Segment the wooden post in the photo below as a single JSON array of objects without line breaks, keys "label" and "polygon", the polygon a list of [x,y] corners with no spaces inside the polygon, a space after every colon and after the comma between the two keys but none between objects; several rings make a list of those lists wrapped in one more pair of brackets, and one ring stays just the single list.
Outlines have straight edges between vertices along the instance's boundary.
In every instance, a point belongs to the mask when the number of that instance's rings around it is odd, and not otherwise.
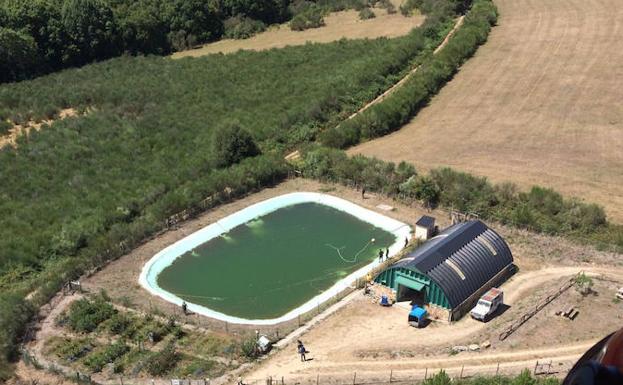
[{"label": "wooden post", "polygon": [[427,378],[427,373],[428,369],[426,366],[425,375],[425,381]]},{"label": "wooden post", "polygon": [[537,371],[538,363],[538,359],[535,364],[535,366],[533,374],[536,375]]},{"label": "wooden post", "polygon": [[392,382],[393,372],[393,368],[391,371],[390,369],[390,374],[389,381],[390,385]]},{"label": "wooden post", "polygon": [[500,363],[499,362],[497,363],[496,376],[498,376],[499,372]]},{"label": "wooden post", "polygon": [[353,385],[357,384],[356,383],[356,372],[354,372],[353,383]]},{"label": "wooden post", "polygon": [[316,385],[319,385],[319,374],[317,374],[317,376]]},{"label": "wooden post", "polygon": [[463,364],[460,375],[460,379],[464,378],[463,377],[464,366]]},{"label": "wooden post", "polygon": [[282,375],[281,380],[281,384],[284,385],[284,378]]}]

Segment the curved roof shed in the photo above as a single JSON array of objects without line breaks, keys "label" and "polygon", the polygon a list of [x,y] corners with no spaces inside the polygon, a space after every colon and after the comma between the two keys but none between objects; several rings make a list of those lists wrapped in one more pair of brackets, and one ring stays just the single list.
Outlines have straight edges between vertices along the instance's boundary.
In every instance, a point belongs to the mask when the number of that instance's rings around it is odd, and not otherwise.
[{"label": "curved roof shed", "polygon": [[[474,220],[455,224],[428,241],[404,258],[393,265],[385,271],[380,279],[397,289],[396,276],[400,282],[409,277],[423,283],[429,280],[429,287],[427,291],[429,301],[443,307],[454,309],[461,305],[475,293],[478,292],[500,273],[512,265],[513,259],[510,249],[502,237],[479,220]],[[437,300],[431,295],[437,287],[443,292],[443,296]]]}]

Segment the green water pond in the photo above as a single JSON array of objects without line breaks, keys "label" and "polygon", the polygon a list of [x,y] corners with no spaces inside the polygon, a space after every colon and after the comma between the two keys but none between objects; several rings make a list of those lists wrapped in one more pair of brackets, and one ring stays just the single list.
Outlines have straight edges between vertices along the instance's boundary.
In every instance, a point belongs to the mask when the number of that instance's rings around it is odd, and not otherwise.
[{"label": "green water pond", "polygon": [[280,317],[326,290],[338,281],[377,258],[379,249],[388,247],[396,241],[394,235],[344,212],[316,203],[302,203],[282,208],[233,229],[227,233],[213,239],[182,255],[158,275],[157,280],[159,286],[190,303],[194,303],[231,316],[249,319],[268,319]]}]

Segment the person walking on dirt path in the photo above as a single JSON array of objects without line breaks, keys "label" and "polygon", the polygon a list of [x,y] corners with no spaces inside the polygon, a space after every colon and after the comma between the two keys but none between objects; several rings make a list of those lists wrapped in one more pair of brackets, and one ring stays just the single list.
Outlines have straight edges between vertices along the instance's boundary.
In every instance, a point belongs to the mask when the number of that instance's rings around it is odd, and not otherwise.
[{"label": "person walking on dirt path", "polygon": [[302,341],[298,340],[298,348],[297,348],[299,355],[300,353],[301,362],[305,362],[306,360],[306,355],[305,357],[306,351],[306,350]]},{"label": "person walking on dirt path", "polygon": [[389,258],[389,250],[390,249],[386,248],[385,253],[385,259],[388,260]]},{"label": "person walking on dirt path", "polygon": [[185,301],[183,301],[182,306],[182,308],[184,315],[187,315],[187,305]]},{"label": "person walking on dirt path", "polygon": [[384,254],[383,249],[379,249],[378,260],[380,262],[384,261],[383,260],[383,258]]},{"label": "person walking on dirt path", "polygon": [[361,195],[362,199],[365,199],[365,194],[366,190],[365,187],[362,187]]},{"label": "person walking on dirt path", "polygon": [[405,237],[405,243],[404,248],[406,248],[408,246],[409,242],[409,241],[408,237]]}]

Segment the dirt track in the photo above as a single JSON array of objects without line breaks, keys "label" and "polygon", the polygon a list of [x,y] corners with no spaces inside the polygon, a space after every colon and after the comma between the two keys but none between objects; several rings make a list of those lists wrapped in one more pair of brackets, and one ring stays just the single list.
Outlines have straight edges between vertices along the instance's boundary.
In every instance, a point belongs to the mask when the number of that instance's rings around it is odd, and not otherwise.
[{"label": "dirt track", "polygon": [[[353,372],[357,371],[361,377],[372,381],[385,378],[391,369],[397,377],[422,377],[427,367],[432,371],[443,367],[454,373],[464,367],[465,373],[484,373],[496,370],[498,361],[503,372],[516,372],[528,366],[533,366],[536,359],[551,359],[569,366],[598,339],[583,340],[562,345],[533,347],[529,349],[513,349],[508,347],[475,354],[463,354],[451,357],[446,354],[431,354],[424,352],[388,357],[385,351],[402,352],[417,351],[425,347],[450,345],[485,328],[492,328],[496,325],[480,323],[467,317],[452,325],[434,325],[417,331],[404,323],[408,310],[396,307],[379,312],[378,307],[368,308],[361,301],[353,303],[324,322],[322,327],[314,329],[302,337],[313,354],[314,361],[301,363],[295,353],[295,345],[291,344],[248,374],[248,380],[258,381],[267,377],[296,379],[302,383],[314,381],[319,373],[326,380],[338,381],[344,378],[352,378]],[[546,268],[540,270],[521,273],[503,286],[506,292],[505,303],[514,306],[536,288],[547,283],[575,274],[580,268],[567,266]],[[588,274],[599,274],[619,279],[623,276],[623,271],[619,268],[590,267],[585,269]],[[370,323],[361,322],[362,317],[370,316]],[[374,349],[373,354],[364,355],[360,353]]]},{"label": "dirt track", "polygon": [[553,187],[567,195],[573,195],[604,205],[608,214],[617,222],[623,222],[623,74],[623,40],[619,38],[623,32],[623,3],[619,0],[496,0],[500,13],[499,26],[494,28],[487,43],[463,67],[453,80],[410,123],[394,134],[361,145],[349,151],[394,161],[407,160],[424,170],[440,166],[449,166],[487,176],[495,181],[514,181],[524,188],[536,184]]}]

